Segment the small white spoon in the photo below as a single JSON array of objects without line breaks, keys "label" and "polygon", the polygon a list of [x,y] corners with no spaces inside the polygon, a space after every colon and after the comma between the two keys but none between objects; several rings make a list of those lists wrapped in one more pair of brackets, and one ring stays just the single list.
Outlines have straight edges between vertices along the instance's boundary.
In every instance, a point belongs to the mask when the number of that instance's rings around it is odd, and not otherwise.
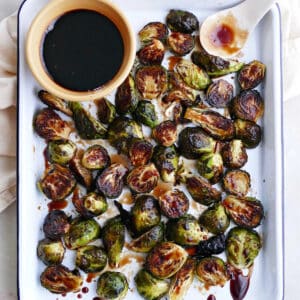
[{"label": "small white spoon", "polygon": [[277,0],[245,0],[244,2],[232,8],[220,11],[217,13],[208,17],[202,24],[200,30],[200,41],[205,50],[209,53],[213,55],[224,57],[224,58],[234,56],[242,49],[246,42],[250,33],[251,33],[257,24]]}]

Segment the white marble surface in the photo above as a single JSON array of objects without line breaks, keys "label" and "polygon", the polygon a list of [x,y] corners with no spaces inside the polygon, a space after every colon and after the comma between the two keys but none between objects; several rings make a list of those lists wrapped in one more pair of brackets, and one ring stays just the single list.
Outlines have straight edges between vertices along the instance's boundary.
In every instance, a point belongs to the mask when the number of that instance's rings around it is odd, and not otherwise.
[{"label": "white marble surface", "polygon": [[[300,99],[296,97],[285,102],[284,106],[285,144],[285,155],[286,159],[285,164],[286,183],[285,214],[285,263],[286,267],[285,276],[285,299],[290,300],[298,300],[299,288],[298,288],[300,276],[300,253],[299,249],[300,245],[300,232],[298,223],[300,218],[299,199],[298,191],[299,179],[298,171],[300,170],[300,160],[298,156],[300,147],[300,125],[299,121],[300,103]],[[16,204],[14,204],[0,214],[0,235],[1,239],[0,248],[0,300],[15,300],[17,295],[16,286],[17,266],[16,261],[17,247],[16,238]],[[21,4],[22,0],[0,0],[0,19],[12,13]]]}]

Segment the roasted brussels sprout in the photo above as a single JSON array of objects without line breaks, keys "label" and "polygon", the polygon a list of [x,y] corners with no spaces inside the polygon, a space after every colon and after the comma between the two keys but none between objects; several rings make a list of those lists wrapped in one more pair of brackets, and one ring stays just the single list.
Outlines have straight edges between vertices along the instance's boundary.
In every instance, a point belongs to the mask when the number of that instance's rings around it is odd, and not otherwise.
[{"label": "roasted brussels sprout", "polygon": [[181,56],[183,56],[187,54],[192,51],[195,45],[195,43],[194,36],[188,34],[177,32],[172,32],[168,37],[168,44],[170,48],[171,51],[175,54]]},{"label": "roasted brussels sprout", "polygon": [[126,167],[121,164],[118,163],[114,163],[99,174],[96,180],[96,185],[98,190],[103,193],[106,197],[111,198],[117,198],[122,192],[122,191],[124,184],[124,177],[126,174],[128,170]]},{"label": "roasted brussels sprout", "polygon": [[157,185],[159,177],[159,173],[153,163],[150,163],[150,164],[142,166],[136,167],[130,171],[130,172],[127,177],[127,183],[129,187],[133,192],[138,193],[147,193],[152,191]]},{"label": "roasted brussels sprout", "polygon": [[97,295],[101,297],[101,299],[112,300],[119,300],[124,299],[128,291],[128,283],[126,278],[124,274],[117,272],[105,271],[107,272],[102,273],[99,278],[97,284],[97,290],[96,288]]},{"label": "roasted brussels sprout", "polygon": [[207,239],[208,233],[206,229],[201,227],[195,217],[191,215],[187,215],[181,217],[177,219],[172,219],[168,221],[167,226],[166,232],[168,240],[169,240],[181,245],[196,245],[202,240]]},{"label": "roasted brussels sprout", "polygon": [[208,88],[206,93],[207,99],[206,99],[208,103],[212,106],[217,108],[221,108],[226,107],[229,103],[233,96],[233,87],[230,83],[223,79],[220,79],[220,80],[213,82]]},{"label": "roasted brussels sprout", "polygon": [[160,242],[162,242],[164,237],[164,226],[161,222],[161,224],[155,226],[148,231],[143,234],[139,237],[131,241],[128,246],[130,250],[137,252],[146,253],[148,252]]},{"label": "roasted brussels sprout", "polygon": [[154,128],[157,124],[158,126],[158,118],[155,110],[155,106],[149,101],[145,100],[140,100],[135,111],[134,110],[133,116],[136,121],[141,123],[152,128]]},{"label": "roasted brussels sprout", "polygon": [[209,77],[205,71],[195,64],[194,64],[190,61],[185,59],[181,59],[175,66],[174,68],[175,72],[177,72],[185,83],[190,87],[197,90],[202,90],[206,88],[210,83],[211,81]]},{"label": "roasted brussels sprout", "polygon": [[124,246],[125,238],[125,227],[122,222],[120,216],[117,216],[113,218],[108,220],[103,228],[102,234],[102,238],[104,246],[106,250],[110,267],[114,268],[119,266],[118,265],[120,260],[122,250]]},{"label": "roasted brussels sprout", "polygon": [[72,116],[72,112],[68,107],[66,101],[55,96],[44,90],[40,90],[38,93],[38,96],[42,102],[51,108],[58,111],[62,112],[68,116]]},{"label": "roasted brussels sprout", "polygon": [[152,41],[143,46],[137,53],[137,56],[141,64],[146,65],[160,65],[164,57],[165,53],[165,49],[164,45],[160,40],[156,39],[152,39]]},{"label": "roasted brussels sprout", "polygon": [[92,145],[86,150],[85,151],[82,157],[82,165],[86,168],[92,170],[100,170],[105,168],[109,166],[111,162],[109,155],[107,151],[103,146],[99,145]]},{"label": "roasted brussels sprout", "polygon": [[176,142],[177,138],[177,127],[175,123],[169,120],[167,120],[162,122],[153,129],[152,134],[153,138],[160,144],[166,147],[168,147],[172,145]]},{"label": "roasted brussels sprout", "polygon": [[175,31],[185,33],[191,33],[198,29],[199,28],[199,24],[198,20],[196,16],[190,12],[181,10],[177,10],[171,9],[166,18],[167,26],[173,31]]},{"label": "roasted brussels sprout", "polygon": [[69,231],[64,237],[64,241],[67,248],[73,250],[86,245],[91,242],[98,238],[100,234],[100,227],[98,223],[94,220],[92,219],[85,220],[81,219],[74,219],[71,224],[70,230]]},{"label": "roasted brussels sprout", "polygon": [[245,148],[241,140],[236,140],[236,139],[226,143],[222,148],[222,152],[221,150],[223,160],[225,167],[229,168],[230,169],[235,169],[243,167],[246,163],[248,159],[248,156]]},{"label": "roasted brussels sprout", "polygon": [[98,121],[86,110],[85,110],[79,102],[69,102],[69,108],[72,110],[73,114],[73,119],[75,123],[75,126],[78,132],[79,136],[83,139],[96,139],[105,138],[107,133],[107,130],[102,123]]},{"label": "roasted brussels sprout", "polygon": [[188,159],[194,159],[199,158],[202,154],[206,153],[210,153],[214,151],[216,144],[216,142],[204,132],[201,128],[197,127],[186,127],[180,132],[178,142],[179,149],[179,153],[183,156]]},{"label": "roasted brussels sprout", "polygon": [[55,265],[60,264],[63,260],[65,252],[65,249],[62,242],[59,240],[60,241],[55,241],[48,239],[44,239],[38,242],[37,253],[38,257],[42,260],[44,264],[49,265]]},{"label": "roasted brussels sprout", "polygon": [[60,116],[55,112],[51,109],[47,108],[39,112],[36,116],[34,122],[34,128],[37,134],[41,137],[47,140],[67,139],[69,136],[72,130],[68,123],[60,118]]},{"label": "roasted brussels sprout", "polygon": [[85,211],[86,209],[87,214],[93,216],[98,216],[102,214],[107,210],[108,206],[107,202],[104,196],[101,195],[95,192],[90,192],[82,198],[82,204]]},{"label": "roasted brussels sprout", "polygon": [[72,141],[64,139],[60,139],[62,140],[57,140],[51,141],[48,143],[47,150],[48,155],[51,162],[56,163],[63,165],[66,165],[74,156],[76,152],[76,146]]},{"label": "roasted brussels sprout", "polygon": [[219,286],[223,287],[229,279],[229,273],[226,264],[221,258],[213,256],[209,257],[208,257],[200,259],[198,263],[197,262],[196,272],[197,278],[203,283],[207,286]]},{"label": "roasted brussels sprout", "polygon": [[245,120],[238,119],[234,121],[235,132],[236,138],[242,140],[242,141],[246,148],[253,148],[257,147],[261,140],[262,136],[262,132],[261,127],[254,122]]},{"label": "roasted brussels sprout", "polygon": [[97,115],[100,121],[104,124],[109,124],[113,121],[116,116],[116,109],[114,105],[108,100],[105,98],[101,98],[103,99],[98,100],[96,104],[97,104]]},{"label": "roasted brussels sprout", "polygon": [[205,205],[209,205],[213,203],[217,202],[221,200],[221,192],[213,187],[212,186],[208,181],[200,177],[196,176],[186,177],[186,186],[193,199],[201,204]]},{"label": "roasted brussels sprout", "polygon": [[264,216],[264,210],[261,202],[254,198],[249,197],[245,198],[241,198],[236,196],[228,195],[223,201],[223,205],[232,220],[238,225],[244,227],[253,228],[259,226]]},{"label": "roasted brussels sprout", "polygon": [[167,104],[176,102],[180,102],[183,105],[189,106],[191,104],[191,100],[189,95],[184,92],[186,91],[179,89],[173,89],[169,91],[168,92],[163,98],[163,102]]},{"label": "roasted brussels sprout", "polygon": [[153,227],[159,224],[161,217],[158,201],[151,195],[139,195],[136,199],[135,203],[131,210],[132,218],[132,222],[134,226],[137,233],[141,234],[146,232]]},{"label": "roasted brussels sprout", "polygon": [[50,199],[54,201],[59,201],[65,199],[68,195],[72,193],[76,185],[76,181],[73,175],[69,169],[58,164],[54,164],[47,174],[42,178],[38,184],[43,193]]},{"label": "roasted brussels sprout", "polygon": [[139,139],[133,139],[130,143],[128,154],[128,156],[132,165],[136,167],[140,166],[145,165],[149,162],[152,156],[153,151],[153,147],[151,143],[145,140]]},{"label": "roasted brussels sprout", "polygon": [[135,77],[135,81],[136,87],[140,94],[142,98],[151,100],[159,97],[167,90],[168,86],[168,80],[167,71],[163,67],[159,65],[153,66],[147,66],[139,67],[136,72]]},{"label": "roasted brussels sprout", "polygon": [[237,196],[246,196],[251,186],[251,182],[250,175],[248,172],[241,170],[231,170],[227,172],[226,173],[223,179],[223,186],[226,192]]},{"label": "roasted brussels sprout", "polygon": [[262,63],[260,61],[254,60],[248,64],[244,65],[242,69],[240,71],[238,75],[238,81],[242,89],[245,90],[252,89],[262,82],[265,76],[266,66]]},{"label": "roasted brussels sprout", "polygon": [[220,181],[223,175],[223,162],[221,154],[216,152],[217,153],[211,153],[203,154],[200,158],[197,163],[197,168],[200,175],[207,179],[213,184],[214,184]]},{"label": "roasted brussels sprout", "polygon": [[163,42],[165,41],[168,35],[168,29],[166,25],[160,22],[150,22],[141,29],[138,34],[139,36],[139,38],[142,43],[146,43],[152,41],[153,39],[157,39]]},{"label": "roasted brussels sprout", "polygon": [[240,227],[235,227],[230,230],[227,236],[226,241],[226,250],[227,260],[229,264],[238,269],[249,268],[253,264],[254,260],[257,256],[262,246],[262,242],[260,237],[258,233],[253,230]]},{"label": "roasted brussels sprout", "polygon": [[153,248],[151,252],[147,256],[145,265],[147,270],[151,272],[155,277],[163,279],[172,277],[176,273],[177,273],[184,264],[186,260],[188,255],[186,251],[180,246],[174,243],[170,242],[162,242]]},{"label": "roasted brussels sprout", "polygon": [[232,120],[224,117],[220,113],[213,111],[199,108],[195,107],[188,107],[185,113],[184,118],[189,120],[198,125],[205,131],[210,135],[215,138],[221,140],[228,140],[233,138],[235,133],[234,124]]},{"label": "roasted brussels sprout", "polygon": [[166,108],[165,111],[165,115],[169,120],[174,122],[176,125],[182,122],[183,122],[183,114],[184,108],[183,110],[183,105],[178,101],[179,102],[174,102],[169,104]]},{"label": "roasted brussels sprout", "polygon": [[59,239],[69,232],[70,228],[69,218],[68,217],[65,213],[64,211],[58,210],[54,210],[50,212],[49,212],[45,218],[43,225],[43,230],[46,237],[47,238],[54,240],[58,240]]},{"label": "roasted brussels sprout", "polygon": [[167,191],[166,192],[159,196],[159,203],[162,213],[169,218],[178,218],[186,214],[189,208],[189,200],[183,191],[182,191],[178,189],[175,189]]},{"label": "roasted brussels sprout", "polygon": [[138,99],[135,87],[135,83],[134,80],[130,74],[125,80],[119,87],[117,90],[115,98],[115,103],[118,114],[122,115],[133,112],[136,108],[138,103]]},{"label": "roasted brussels sprout", "polygon": [[80,268],[82,270],[86,273],[93,273],[102,271],[105,267],[107,263],[107,256],[105,252],[102,248],[92,245],[88,245],[78,249],[76,255],[76,267]]},{"label": "roasted brussels sprout", "polygon": [[230,224],[230,220],[225,211],[225,209],[222,204],[218,203],[215,203],[215,204],[207,209],[200,215],[199,222],[202,225],[210,232],[214,234],[218,234],[223,233],[226,231]]},{"label": "roasted brussels sprout", "polygon": [[159,279],[153,276],[147,271],[143,269],[142,269],[136,274],[135,278],[134,278],[138,293],[145,299],[148,300],[155,300],[159,299],[168,292],[169,286],[169,284],[167,280]]},{"label": "roasted brussels sprout", "polygon": [[71,292],[76,292],[80,290],[83,280],[78,270],[70,270],[66,267],[62,265],[56,265],[54,266],[48,266],[41,275],[40,278],[41,285],[48,290],[53,293],[59,294],[63,294]]},{"label": "roasted brussels sprout", "polygon": [[187,259],[187,260],[180,270],[177,272],[172,280],[170,288],[168,293],[169,295],[169,299],[172,300],[182,300],[192,283],[194,278],[195,264],[195,263],[194,259],[190,258]]}]

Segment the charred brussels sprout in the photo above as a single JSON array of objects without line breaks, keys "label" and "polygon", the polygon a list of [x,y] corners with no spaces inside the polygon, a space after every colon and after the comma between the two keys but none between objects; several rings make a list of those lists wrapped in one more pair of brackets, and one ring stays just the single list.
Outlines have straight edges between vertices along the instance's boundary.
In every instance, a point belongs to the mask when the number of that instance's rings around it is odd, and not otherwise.
[{"label": "charred brussels sprout", "polygon": [[55,112],[51,109],[47,108],[39,112],[36,116],[34,122],[34,127],[37,134],[41,137],[47,140],[67,139],[69,136],[72,130],[68,123],[60,118],[60,116]]},{"label": "charred brussels sprout", "polygon": [[231,117],[233,118],[237,118],[256,122],[263,114],[264,110],[264,105],[263,100],[260,95],[258,91],[254,90],[249,90],[247,91],[243,91],[231,101],[230,108]]},{"label": "charred brussels sprout", "polygon": [[238,81],[242,89],[245,90],[252,89],[262,82],[265,76],[266,66],[262,63],[259,61],[255,60],[245,65],[240,71],[238,75]]},{"label": "charred brussels sprout", "polygon": [[205,227],[208,231],[214,234],[218,234],[223,233],[226,231],[230,224],[230,220],[225,211],[225,209],[223,205],[219,203],[217,203],[210,207],[202,213],[199,219],[199,223]]},{"label": "charred brussels sprout", "polygon": [[175,31],[185,33],[191,33],[198,29],[199,28],[199,24],[198,20],[196,16],[190,12],[181,10],[175,10],[171,9],[166,18],[167,26],[173,31]]},{"label": "charred brussels sprout", "polygon": [[249,229],[239,227],[235,227],[231,229],[227,236],[226,243],[226,250],[227,260],[229,264],[238,269],[248,268],[252,265],[260,250],[262,246],[262,242],[260,236],[256,231]]},{"label": "charred brussels sprout", "polygon": [[97,114],[100,121],[105,124],[109,124],[113,121],[116,116],[116,109],[114,105],[108,100],[104,98],[103,98],[97,101]]},{"label": "charred brussels sprout", "polygon": [[38,184],[44,194],[50,199],[54,201],[59,201],[65,199],[74,189],[76,185],[76,181],[73,175],[69,169],[59,165],[55,164],[46,175],[42,178]]},{"label": "charred brussels sprout", "polygon": [[232,220],[238,225],[243,227],[254,228],[261,224],[264,214],[264,210],[261,202],[257,199],[248,197],[246,198],[242,198],[230,195],[224,199],[223,204],[227,212]]},{"label": "charred brussels sprout", "polygon": [[46,237],[53,240],[57,240],[59,239],[69,232],[70,228],[69,218],[68,217],[65,213],[66,212],[58,210],[54,210],[50,212],[49,212],[46,217],[43,224],[43,230]]},{"label": "charred brussels sprout", "polygon": [[187,106],[191,105],[193,101],[191,100],[189,95],[183,90],[175,88],[171,90],[163,97],[163,102],[167,104],[176,102],[180,102],[183,105]]},{"label": "charred brussels sprout", "polygon": [[119,300],[124,299],[128,291],[128,283],[126,278],[125,275],[119,272],[115,272],[107,271],[100,275],[100,276],[97,283],[97,290],[96,288],[97,295],[101,297],[101,299],[110,300]]},{"label": "charred brussels sprout", "polygon": [[65,252],[65,249],[61,241],[55,241],[48,239],[44,239],[38,242],[37,253],[38,257],[42,260],[44,264],[49,265],[55,265],[60,264],[63,260]]},{"label": "charred brussels sprout", "polygon": [[208,153],[201,156],[197,163],[197,168],[200,175],[207,179],[213,184],[214,184],[220,181],[223,175],[223,163],[222,156],[218,153]]},{"label": "charred brussels sprout", "polygon": [[175,123],[169,120],[165,120],[167,121],[164,121],[158,125],[153,129],[152,134],[153,138],[160,144],[166,147],[168,147],[172,145],[176,142],[177,138],[177,127]]},{"label": "charred brussels sprout", "polygon": [[100,170],[105,168],[109,166],[111,162],[110,158],[107,151],[103,146],[99,145],[93,145],[88,148],[84,153],[82,159],[82,165],[86,168],[92,170]]},{"label": "charred brussels sprout", "polygon": [[94,220],[92,219],[85,220],[79,219],[75,219],[71,224],[71,226],[69,231],[64,237],[64,241],[67,248],[73,250],[81,247],[84,246],[98,238],[100,234],[100,227],[98,223]]},{"label": "charred brussels sprout", "polygon": [[130,143],[129,149],[128,152],[128,156],[132,165],[136,167],[139,166],[146,165],[150,160],[152,156],[153,151],[153,147],[151,143],[145,140],[139,139],[133,139]]},{"label": "charred brussels sprout", "polygon": [[194,159],[199,158],[202,154],[206,153],[210,153],[214,151],[216,143],[213,139],[206,134],[201,128],[197,127],[187,127],[180,132],[178,141],[179,147],[179,153],[188,159]]},{"label": "charred brussels sprout", "polygon": [[55,110],[57,110],[67,115],[68,116],[72,116],[72,111],[68,108],[67,103],[66,101],[55,96],[44,90],[40,90],[38,93],[38,96],[42,102],[51,108]]},{"label": "charred brussels sprout", "polygon": [[71,292],[76,292],[80,290],[83,280],[78,270],[70,270],[66,267],[62,265],[58,265],[52,266],[47,267],[41,275],[40,278],[41,285],[48,290],[53,293],[59,294],[63,294]]},{"label": "charred brussels sprout", "polygon": [[48,155],[51,162],[56,163],[63,165],[67,164],[74,156],[76,152],[76,146],[72,141],[63,139],[64,140],[57,140],[51,141],[48,143],[47,150]]},{"label": "charred brussels sprout", "polygon": [[124,184],[124,177],[127,173],[128,169],[121,164],[117,163],[113,164],[107,168],[101,173],[99,175],[96,180],[96,185],[98,190],[103,193],[106,197],[111,198],[117,198],[122,192],[122,191]]},{"label": "charred brussels sprout", "polygon": [[262,132],[261,127],[254,122],[245,120],[238,119],[234,121],[235,132],[236,138],[242,140],[242,141],[246,148],[253,148],[257,147],[260,142],[262,138]]},{"label": "charred brussels sprout", "polygon": [[235,133],[233,120],[226,118],[219,113],[214,111],[203,109],[195,107],[188,107],[185,113],[184,118],[185,118],[200,126],[205,131],[210,135],[215,138],[221,140],[225,140],[232,139]]},{"label": "charred brussels sprout", "polygon": [[190,87],[197,90],[202,90],[206,88],[210,83],[211,81],[209,77],[205,71],[198,66],[194,64],[190,61],[189,60],[181,59],[175,66],[174,70],[178,73],[184,82]]},{"label": "charred brussels sprout", "polygon": [[217,202],[221,200],[221,192],[213,187],[212,186],[209,182],[204,179],[200,177],[194,176],[186,178],[186,186],[193,199],[197,202],[204,205],[209,205],[213,203]]},{"label": "charred brussels sprout", "polygon": [[108,220],[105,224],[102,234],[102,238],[104,246],[107,252],[109,264],[112,268],[118,267],[118,265],[120,261],[121,253],[124,246],[125,238],[125,227],[122,222],[120,217],[118,216]]},{"label": "charred brussels sprout", "polygon": [[189,208],[189,200],[186,195],[182,191],[178,189],[174,189],[174,190],[167,191],[161,195],[159,197],[159,203],[162,213],[169,218],[178,218],[186,214]]},{"label": "charred brussels sprout", "polygon": [[251,186],[251,182],[250,175],[248,172],[241,170],[231,170],[226,173],[223,179],[223,186],[225,190],[227,193],[239,196],[246,196]]},{"label": "charred brussels sprout", "polygon": [[157,124],[158,126],[158,118],[155,109],[155,107],[150,101],[144,100],[139,101],[139,102],[137,107],[133,114],[134,119],[138,122],[150,127],[150,128],[154,128]]},{"label": "charred brussels sprout", "polygon": [[137,56],[141,64],[146,65],[157,65],[161,64],[165,54],[165,49],[164,45],[161,41],[157,39],[153,39],[153,40],[145,45],[137,52]]},{"label": "charred brussels sprout", "polygon": [[165,112],[166,118],[170,119],[172,121],[177,125],[182,122],[183,122],[183,105],[178,101],[179,102],[174,102],[167,106],[165,110]]},{"label": "charred brussels sprout", "polygon": [[226,81],[227,80],[220,79],[209,86],[206,93],[207,98],[207,102],[212,106],[217,108],[221,108],[226,107],[229,103],[233,96],[233,85]]},{"label": "charred brussels sprout", "polygon": [[133,192],[138,193],[147,193],[152,191],[157,185],[159,177],[159,173],[156,168],[154,164],[150,164],[146,165],[137,167],[131,170],[127,177],[127,183],[129,187]]},{"label": "charred brussels sprout", "polygon": [[178,244],[183,245],[197,245],[201,240],[205,240],[208,236],[208,232],[205,228],[201,228],[197,220],[191,215],[187,215],[180,218],[171,220],[168,221],[167,226],[166,232],[168,240],[173,241]]},{"label": "charred brussels sprout", "polygon": [[233,140],[223,146],[222,149],[222,154],[223,160],[225,167],[232,169],[235,169],[243,167],[246,163],[248,159],[248,156],[245,148],[241,140]]},{"label": "charred brussels sprout", "polygon": [[139,38],[142,43],[146,43],[152,41],[153,39],[157,39],[161,41],[165,41],[168,35],[168,29],[166,25],[160,22],[150,22],[141,29],[138,34],[139,36]]},{"label": "charred brussels sprout", "polygon": [[139,67],[135,75],[135,80],[136,86],[142,98],[151,100],[159,97],[167,90],[168,84],[168,78],[166,69],[159,65],[149,66]]},{"label": "charred brussels sprout", "polygon": [[78,249],[76,255],[76,266],[82,270],[86,273],[93,273],[102,271],[105,267],[107,263],[107,256],[105,252],[102,248],[92,245],[88,245]]},{"label": "charred brussels sprout", "polygon": [[196,274],[198,279],[207,286],[219,286],[223,287],[229,279],[229,273],[227,269],[226,263],[220,258],[218,257],[213,256],[205,258],[204,258],[200,260],[199,261],[196,268]]},{"label": "charred brussels sprout", "polygon": [[143,234],[139,237],[131,241],[129,245],[128,246],[130,250],[137,252],[146,253],[148,252],[155,246],[160,242],[162,242],[164,237],[164,225],[162,224],[158,224],[160,225],[155,226],[148,231]]},{"label": "charred brussels sprout", "polygon": [[69,102],[69,108],[72,110],[73,114],[73,119],[75,123],[75,126],[78,132],[79,136],[83,139],[96,139],[105,138],[106,136],[107,130],[103,125],[103,124],[98,121],[86,110],[85,110],[79,102]]},{"label": "charred brussels sprout", "polygon": [[107,210],[108,206],[107,202],[104,196],[101,195],[95,192],[90,192],[82,198],[82,204],[85,211],[86,209],[87,214],[93,217],[96,216],[98,216],[102,214]]},{"label": "charred brussels sprout", "polygon": [[169,35],[168,40],[168,44],[170,48],[171,51],[175,54],[181,56],[183,56],[187,54],[192,51],[195,45],[195,43],[194,36],[188,34],[177,32],[173,32]]},{"label": "charred brussels sprout", "polygon": [[143,269],[142,269],[136,274],[135,278],[134,278],[138,293],[145,299],[148,300],[155,300],[159,299],[168,292],[169,286],[169,285],[168,281],[161,279],[159,279],[153,276],[147,271]]},{"label": "charred brussels sprout", "polygon": [[171,282],[171,285],[168,293],[169,295],[169,299],[172,300],[180,300],[184,299],[184,297],[192,283],[194,278],[195,265],[195,261],[193,260],[194,259],[188,258],[184,265],[182,267],[175,275]]},{"label": "charred brussels sprout", "polygon": [[158,201],[151,195],[139,195],[136,199],[135,203],[131,210],[132,218],[132,222],[135,229],[138,234],[141,234],[146,232],[153,227],[159,224],[161,219],[161,214],[160,214]]},{"label": "charred brussels sprout", "polygon": [[138,103],[138,99],[137,94],[135,88],[135,84],[134,80],[130,74],[126,79],[119,87],[116,93],[115,101],[116,109],[118,113],[118,114],[122,115],[133,112],[136,108]]},{"label": "charred brussels sprout", "polygon": [[184,264],[186,260],[188,255],[186,251],[180,246],[174,243],[170,242],[163,242],[158,245],[152,249],[152,250],[148,255],[146,259],[146,263],[145,265],[147,270],[151,272],[155,277],[163,279],[172,277]]}]

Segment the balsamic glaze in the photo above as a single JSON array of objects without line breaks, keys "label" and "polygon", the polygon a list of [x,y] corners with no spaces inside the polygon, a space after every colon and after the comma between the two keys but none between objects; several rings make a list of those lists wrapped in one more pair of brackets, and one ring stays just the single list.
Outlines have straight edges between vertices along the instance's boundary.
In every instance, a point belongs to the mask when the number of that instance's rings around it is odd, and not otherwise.
[{"label": "balsamic glaze", "polygon": [[243,300],[246,295],[249,287],[250,281],[251,272],[247,275],[245,277],[241,271],[237,270],[235,270],[232,275],[232,279],[230,281],[230,290],[233,300]]},{"label": "balsamic glaze", "polygon": [[121,35],[115,24],[105,16],[94,11],[86,10],[76,10],[67,13],[62,16],[54,23],[46,34],[44,39],[42,53],[45,66],[49,74],[55,82],[65,88],[76,91],[87,91],[99,88],[112,79],[119,69],[122,63],[124,52],[124,47]]}]

